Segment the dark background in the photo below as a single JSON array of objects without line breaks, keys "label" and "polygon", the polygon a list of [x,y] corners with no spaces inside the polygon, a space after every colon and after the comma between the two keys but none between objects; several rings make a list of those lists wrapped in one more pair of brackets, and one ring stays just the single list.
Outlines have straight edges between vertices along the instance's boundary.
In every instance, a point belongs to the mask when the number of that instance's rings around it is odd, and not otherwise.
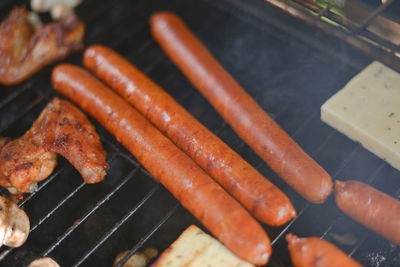
[{"label": "dark background", "polygon": [[[332,197],[323,205],[310,204],[291,189],[241,140],[171,62],[149,35],[148,17],[158,10],[169,10],[179,14],[222,64],[276,121],[319,163],[336,179],[345,180],[351,179],[363,181],[395,197],[400,197],[399,172],[351,140],[320,121],[320,106],[373,59],[359,53],[340,40],[331,37],[289,16],[259,0],[186,1],[182,0],[129,0],[107,1],[86,0],[77,9],[78,16],[86,22],[87,30],[84,44],[89,45],[98,43],[110,46],[147,74],[171,94],[196,117],[289,196],[297,211],[298,217],[281,228],[263,225],[273,243],[273,254],[269,266],[291,266],[285,236],[288,231],[300,236],[321,236],[336,245],[366,266],[400,266],[400,251],[398,247],[347,217],[338,210]],[[40,184],[39,190],[29,195],[23,203],[32,225],[32,232],[24,246],[17,249],[1,248],[0,253],[5,259],[0,262],[0,266],[23,266],[39,256],[49,255],[63,266],[79,265],[86,266],[111,266],[116,255],[123,250],[155,247],[162,251],[192,223],[202,226],[155,180],[136,161],[121,145],[96,122],[92,120],[100,134],[108,155],[110,169],[104,182],[87,186],[73,167],[62,158],[52,176]],[[28,130],[46,104],[56,95],[50,84],[50,73],[53,65],[47,67],[22,84],[8,87],[0,86],[0,135],[18,137]],[[13,6],[24,1],[1,1],[0,15],[3,19]],[[81,65],[82,54],[76,54],[63,61]],[[368,1],[371,6],[377,5],[375,1]]]}]

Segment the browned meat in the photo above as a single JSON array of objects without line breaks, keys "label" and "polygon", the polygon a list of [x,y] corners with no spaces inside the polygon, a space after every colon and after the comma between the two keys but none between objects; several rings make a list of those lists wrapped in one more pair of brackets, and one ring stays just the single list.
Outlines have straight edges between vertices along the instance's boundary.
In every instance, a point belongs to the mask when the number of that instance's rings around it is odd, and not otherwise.
[{"label": "browned meat", "polygon": [[56,98],[47,105],[33,125],[31,129],[25,133],[22,137],[7,143],[0,152],[0,172],[4,177],[0,181],[0,185],[7,187],[13,187],[19,192],[29,192],[35,189],[36,183],[44,179],[51,174],[57,163],[57,153],[65,157],[81,174],[86,183],[95,183],[103,180],[108,166],[106,162],[106,153],[102,147],[99,136],[96,132],[94,127],[81,111],[67,101]]},{"label": "browned meat", "polygon": [[79,21],[73,13],[60,21],[42,26],[34,23],[29,19],[30,14],[25,7],[16,7],[11,12],[7,18],[0,24],[0,83],[7,85],[15,84],[21,82],[45,66],[55,61],[66,57],[72,52],[79,50],[83,48],[83,39],[85,28],[83,22]]},{"label": "browned meat", "polygon": [[290,233],[286,237],[288,243],[288,247],[290,255],[292,262],[295,267],[361,267],[363,266],[351,258],[337,247],[327,241],[316,237],[300,238]]}]

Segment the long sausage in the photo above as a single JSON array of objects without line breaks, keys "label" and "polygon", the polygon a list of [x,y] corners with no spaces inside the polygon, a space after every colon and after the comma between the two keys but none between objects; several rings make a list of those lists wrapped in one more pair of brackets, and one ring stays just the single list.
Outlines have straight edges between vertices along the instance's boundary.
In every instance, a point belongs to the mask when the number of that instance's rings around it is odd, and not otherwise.
[{"label": "long sausage", "polygon": [[277,226],[282,225],[295,216],[296,212],[287,196],[263,176],[221,140],[198,121],[167,93],[143,73],[114,51],[104,46],[96,45],[88,48],[84,54],[84,65],[120,94],[186,153],[257,218],[270,225]]},{"label": "long sausage", "polygon": [[124,100],[84,70],[71,64],[61,64],[54,69],[52,75],[52,83],[55,89],[75,102],[96,119],[122,143],[153,176],[163,184],[178,200],[188,210],[215,236],[234,253],[245,260],[256,265],[262,265],[267,262],[271,251],[271,247],[269,239],[262,227],[245,210],[192,160],[166,137],[153,126]]},{"label": "long sausage", "polygon": [[292,262],[295,267],[331,267],[335,266],[352,267],[361,267],[363,266],[345,254],[345,253],[335,246],[327,241],[321,239],[316,237],[300,238],[290,233],[286,237],[288,243],[288,247],[290,255]]},{"label": "long sausage", "polygon": [[274,171],[301,195],[308,200],[315,203],[323,203],[332,192],[332,180],[328,173],[300,148],[289,136],[257,103],[226,71],[188,28],[180,18],[170,12],[161,12],[152,16],[150,20],[151,31],[153,36],[160,46],[191,82],[205,97],[248,145],[262,158],[267,162]]},{"label": "long sausage", "polygon": [[339,181],[335,181],[335,199],[338,206],[344,213],[368,228],[378,233],[398,245],[400,245],[400,201],[364,183],[356,181],[349,181],[343,182]]}]

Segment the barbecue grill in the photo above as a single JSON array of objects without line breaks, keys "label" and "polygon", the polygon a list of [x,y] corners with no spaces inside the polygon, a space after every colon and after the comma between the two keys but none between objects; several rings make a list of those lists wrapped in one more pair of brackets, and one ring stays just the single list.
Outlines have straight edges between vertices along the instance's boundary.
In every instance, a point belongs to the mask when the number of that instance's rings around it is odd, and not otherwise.
[{"label": "barbecue grill", "polygon": [[[296,142],[331,174],[334,179],[363,181],[395,197],[400,197],[399,172],[355,142],[320,121],[320,106],[375,58],[400,72],[400,57],[399,44],[387,39],[370,27],[377,19],[384,17],[396,25],[400,20],[399,2],[389,0],[382,6],[379,1],[363,1],[347,0],[368,10],[362,20],[354,21],[345,14],[338,14],[338,2],[296,0],[251,0],[193,1],[131,0],[105,1],[85,0],[77,9],[78,16],[86,22],[85,45],[101,43],[115,49],[169,92],[190,112],[289,196],[299,215],[283,227],[270,227],[263,224],[273,243],[273,254],[268,266],[291,266],[285,236],[289,231],[301,236],[318,236],[331,242],[366,266],[400,266],[400,248],[350,219],[338,210],[331,195],[326,204],[318,205],[308,203],[281,180],[232,130],[229,126],[185,78],[161,50],[151,37],[148,24],[148,17],[156,11],[169,10],[179,14],[222,64]],[[62,266],[111,266],[117,254],[127,249],[131,252],[119,262],[119,266],[138,250],[153,246],[163,251],[191,224],[201,225],[103,127],[91,118],[101,137],[110,167],[104,182],[92,185],[85,184],[77,171],[62,157],[54,173],[39,185],[38,189],[19,203],[25,210],[31,221],[31,232],[27,241],[22,247],[14,249],[6,247],[0,248],[0,266],[25,266],[37,257],[50,256]],[[18,137],[28,130],[46,104],[57,94],[50,84],[51,65],[45,68],[22,84],[0,88],[0,131],[2,136]],[[28,1],[4,0],[0,2],[0,15],[3,19],[16,4],[28,4]],[[65,61],[81,65],[82,53],[69,56]],[[2,189],[1,194],[7,194],[7,190]]]}]

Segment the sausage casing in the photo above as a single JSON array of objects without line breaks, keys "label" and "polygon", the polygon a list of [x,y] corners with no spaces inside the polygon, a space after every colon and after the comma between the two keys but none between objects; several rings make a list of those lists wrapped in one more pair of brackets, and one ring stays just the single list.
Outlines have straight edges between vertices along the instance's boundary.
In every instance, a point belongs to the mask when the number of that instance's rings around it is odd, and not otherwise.
[{"label": "sausage casing", "polygon": [[370,229],[390,240],[400,246],[400,201],[364,183],[356,181],[348,181],[344,182],[335,180],[335,200],[339,208],[350,217]]},{"label": "sausage casing", "polygon": [[301,195],[308,200],[315,203],[323,203],[332,192],[332,181],[330,175],[306,153],[300,147],[257,103],[227,72],[188,28],[180,18],[170,12],[161,12],[152,16],[150,20],[151,30],[153,36],[160,46],[190,81],[205,97],[234,130],[259,156],[265,160],[274,171]]},{"label": "sausage casing", "polygon": [[84,70],[70,64],[61,64],[54,69],[52,75],[52,83],[55,89],[75,102],[96,119],[121,142],[151,174],[165,186],[179,201],[189,211],[216,237],[235,254],[247,261],[256,265],[262,265],[267,262],[271,251],[271,247],[269,239],[262,227],[239,204],[214,181],[189,157],[176,146],[124,100]]},{"label": "sausage casing", "polygon": [[335,246],[327,241],[316,237],[300,238],[290,233],[286,237],[288,243],[288,247],[293,265],[296,267],[363,267],[359,263],[354,260],[346,255],[345,253]]},{"label": "sausage casing", "polygon": [[84,54],[84,65],[98,76],[121,95],[186,153],[257,218],[267,224],[277,226],[285,223],[296,215],[295,211],[290,201],[285,194],[270,182],[221,140],[198,121],[179,104],[166,92],[143,73],[114,51],[104,46],[96,45],[88,48]]}]

